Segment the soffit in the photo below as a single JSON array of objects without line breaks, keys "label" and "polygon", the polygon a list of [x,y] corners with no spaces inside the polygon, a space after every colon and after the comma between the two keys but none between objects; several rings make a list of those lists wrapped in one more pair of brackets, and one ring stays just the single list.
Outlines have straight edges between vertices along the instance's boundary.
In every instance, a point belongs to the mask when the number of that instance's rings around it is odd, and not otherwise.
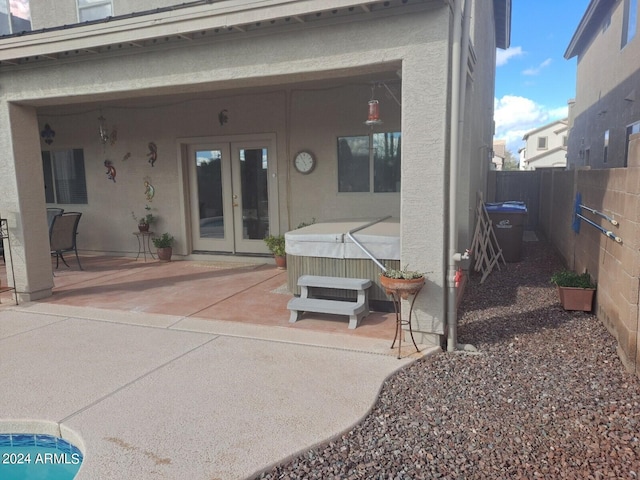
[{"label": "soffit", "polygon": [[605,15],[611,10],[616,2],[609,0],[591,0],[564,54],[564,58],[568,60],[575,56],[580,55],[593,37],[599,30]]},{"label": "soffit", "polygon": [[511,12],[511,0],[494,0],[495,29],[496,41],[496,48],[506,49],[510,46]]}]

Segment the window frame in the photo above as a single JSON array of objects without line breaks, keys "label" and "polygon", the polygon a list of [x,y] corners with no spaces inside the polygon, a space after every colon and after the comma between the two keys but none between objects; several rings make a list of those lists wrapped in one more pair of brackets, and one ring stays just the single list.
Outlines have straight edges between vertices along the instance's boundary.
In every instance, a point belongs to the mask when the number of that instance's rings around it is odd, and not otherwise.
[{"label": "window frame", "polygon": [[628,124],[626,128],[625,147],[624,163],[623,167],[627,167],[628,165],[629,141],[632,134],[640,133],[640,119],[638,121]]},{"label": "window frame", "polygon": [[[82,148],[69,148],[67,149],[55,149],[43,150],[41,154],[44,179],[45,197],[45,203],[53,205],[88,205],[88,196],[86,166],[84,151]],[[63,181],[56,173],[55,159],[55,153],[66,153],[68,157],[74,162],[73,169],[77,169],[79,173],[77,177],[66,179],[70,182],[68,183],[69,191],[68,195],[69,199],[79,198],[81,201],[61,201],[62,194],[59,192]],[[78,189],[73,187],[81,187]]]},{"label": "window frame", "polygon": [[[3,34],[0,29],[0,36],[5,35],[10,35],[24,31],[32,31],[31,15],[30,10],[30,0],[27,0],[27,4],[29,7],[29,14],[28,18],[24,18],[13,15],[11,8],[11,0],[0,0],[0,4],[4,4],[6,9],[8,32],[9,33]],[[28,30],[22,29],[16,29],[13,20],[14,17],[21,20],[29,22],[29,26]]]},{"label": "window frame", "polygon": [[[537,150],[547,150],[548,148],[548,137],[546,136],[538,136],[537,139]],[[541,141],[545,143],[541,147]]]},{"label": "window frame", "polygon": [[[401,190],[401,165],[402,135],[402,131],[395,131],[375,132],[371,131],[364,135],[346,135],[337,137],[337,194],[399,194]],[[346,167],[341,161],[341,151],[345,142],[350,145],[349,141],[354,142],[362,141],[365,137],[367,140],[366,148],[369,153],[365,156],[360,154],[358,162],[362,163],[364,156],[366,159],[366,183],[368,188],[355,190],[342,189],[344,184],[348,183],[350,179],[342,177]],[[398,160],[391,167],[395,171],[393,177],[395,179],[396,185],[393,190],[377,190],[380,182],[376,182],[377,175],[381,175],[384,168],[380,163],[382,157],[376,154],[377,150],[375,140],[376,136],[384,136],[389,134],[395,141],[395,145],[391,145],[391,157]],[[352,168],[359,168],[355,164]],[[383,178],[389,178],[385,174]],[[364,170],[364,166],[360,167]]]},{"label": "window frame", "polygon": [[603,148],[603,164],[606,164],[608,161],[608,153],[610,134],[610,130],[608,129],[604,131]]},{"label": "window frame", "polygon": [[637,33],[638,17],[638,0],[624,0],[623,13],[623,20],[621,36],[621,49],[631,42]]},{"label": "window frame", "polygon": [[[81,6],[81,0],[76,0],[77,14],[78,22],[81,23],[87,21],[98,20],[102,18],[106,18],[114,15],[114,9],[113,0],[96,0],[86,5]],[[97,7],[103,7],[107,5],[110,6],[111,13],[105,17],[101,17],[85,19],[82,18],[82,12],[91,11],[89,10],[94,9]]]}]

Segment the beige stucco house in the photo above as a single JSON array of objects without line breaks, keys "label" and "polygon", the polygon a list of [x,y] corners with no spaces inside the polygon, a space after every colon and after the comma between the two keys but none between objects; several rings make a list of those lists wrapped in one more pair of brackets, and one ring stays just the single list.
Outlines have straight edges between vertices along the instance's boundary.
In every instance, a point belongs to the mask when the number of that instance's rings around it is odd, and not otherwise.
[{"label": "beige stucco house", "polygon": [[564,118],[550,123],[527,132],[523,137],[526,146],[520,151],[520,170],[533,170],[541,168],[564,168],[566,163],[568,124],[568,119]]},{"label": "beige stucco house", "polygon": [[[53,288],[45,205],[81,212],[79,250],[89,254],[130,255],[137,251],[132,214],[143,215],[147,205],[158,218],[154,231],[171,233],[176,239],[173,253],[185,259],[214,254],[270,261],[263,239],[267,233],[286,233],[301,222],[391,216],[399,218],[400,262],[427,273],[427,288],[416,303],[415,327],[420,341],[437,343],[447,336],[455,343],[454,273],[460,252],[469,246],[477,190],[484,191],[492,142],[492,117],[496,49],[509,46],[510,0],[373,0],[234,0],[178,2],[171,0],[106,0],[102,2],[30,0],[32,31],[0,36],[0,182],[0,215],[9,222],[17,291],[24,301],[50,296]],[[297,171],[293,160],[300,151],[310,152],[316,163],[308,174]],[[379,120],[371,121],[370,100],[378,100]]]},{"label": "beige stucco house", "polygon": [[595,168],[607,168],[624,167],[628,166],[629,139],[630,135],[640,132],[640,94],[638,87],[640,80],[640,40],[638,36],[638,0],[621,0],[617,1],[591,0],[565,52],[565,59],[577,58],[576,96],[570,105],[568,151],[569,167],[588,166]]}]

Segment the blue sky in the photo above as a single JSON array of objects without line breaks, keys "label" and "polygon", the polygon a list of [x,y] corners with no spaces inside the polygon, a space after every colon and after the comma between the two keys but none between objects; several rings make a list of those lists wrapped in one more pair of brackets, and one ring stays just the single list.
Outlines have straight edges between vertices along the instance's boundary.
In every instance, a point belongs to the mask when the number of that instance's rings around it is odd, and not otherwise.
[{"label": "blue sky", "polygon": [[526,132],[550,122],[567,116],[567,101],[575,96],[575,82],[576,58],[565,60],[563,55],[588,5],[590,0],[512,0],[512,16],[511,45],[508,50],[498,50],[496,65],[495,118],[496,128],[495,139],[507,139],[507,148],[517,157],[517,150],[524,145],[522,138]]}]

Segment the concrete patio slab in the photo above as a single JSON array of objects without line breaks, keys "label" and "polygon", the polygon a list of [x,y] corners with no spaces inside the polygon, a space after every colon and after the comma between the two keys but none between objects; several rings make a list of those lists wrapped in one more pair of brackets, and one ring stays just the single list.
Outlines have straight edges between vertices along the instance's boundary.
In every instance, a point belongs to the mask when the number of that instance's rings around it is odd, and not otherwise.
[{"label": "concrete patio slab", "polygon": [[36,329],[62,320],[51,315],[36,313],[26,311],[13,311],[9,309],[0,310],[0,339]]},{"label": "concrete patio slab", "polygon": [[419,354],[405,342],[401,360],[396,359],[397,349],[390,348],[396,322],[393,313],[373,312],[354,330],[349,330],[347,317],[307,313],[295,324],[288,323],[286,273],[267,264],[190,261],[164,263],[135,261],[129,258],[82,257],[84,269],[57,269],[53,297],[16,306],[5,293],[0,308],[0,392],[0,431],[25,432],[56,431],[85,450],[86,457],[77,479],[242,479],[345,431],[359,421],[373,405],[385,377],[416,359],[441,350],[423,347]]},{"label": "concrete patio slab", "polygon": [[[110,396],[99,404],[70,417],[64,423],[82,434],[87,450],[85,478],[115,479],[130,478],[214,478],[227,479],[244,478],[276,461],[328,438],[356,423],[370,408],[385,377],[400,366],[390,358],[345,351],[240,338],[218,337],[213,341],[153,372]],[[99,472],[99,476],[88,476],[92,472]]]},{"label": "concrete patio slab", "polygon": [[326,332],[318,332],[188,317],[153,315],[146,322],[138,322],[148,314],[38,303],[0,307],[0,353],[3,375],[0,379],[0,411],[4,420],[33,425],[33,419],[57,423],[61,431],[76,434],[86,456],[77,480],[196,478],[209,479],[242,479],[350,428],[369,411],[385,378],[414,359],[409,348],[401,361],[393,357],[387,340]]},{"label": "concrete patio slab", "polygon": [[[4,373],[0,377],[1,405],[0,411],[5,418],[41,418],[59,421],[79,410],[99,401],[116,390],[216,337],[198,333],[92,321],[75,318],[68,318],[0,340],[0,364]],[[24,323],[31,322],[23,318]]]}]

